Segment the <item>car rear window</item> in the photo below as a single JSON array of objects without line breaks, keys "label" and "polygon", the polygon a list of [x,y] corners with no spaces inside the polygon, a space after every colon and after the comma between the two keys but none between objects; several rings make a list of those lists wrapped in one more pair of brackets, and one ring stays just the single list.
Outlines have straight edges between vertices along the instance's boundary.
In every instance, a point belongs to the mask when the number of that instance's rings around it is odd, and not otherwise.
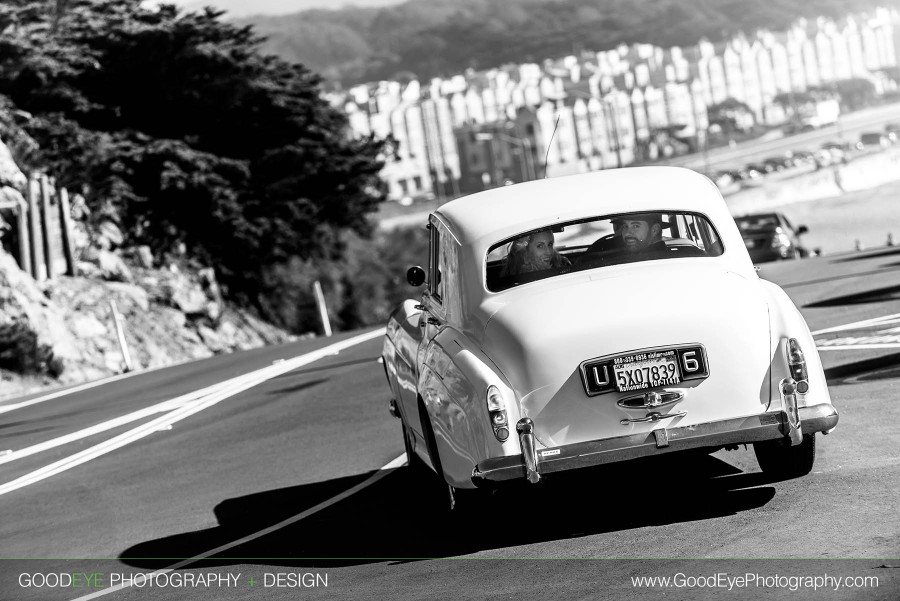
[{"label": "car rear window", "polygon": [[516,286],[568,273],[626,263],[696,257],[713,257],[721,255],[724,250],[720,237],[708,219],[699,213],[658,211],[643,213],[622,213],[562,224],[552,224],[500,241],[491,247],[486,258],[486,284],[489,291],[498,292]]},{"label": "car rear window", "polygon": [[756,216],[735,217],[735,221],[741,231],[768,230],[776,228],[780,225],[776,215],[754,215]]}]

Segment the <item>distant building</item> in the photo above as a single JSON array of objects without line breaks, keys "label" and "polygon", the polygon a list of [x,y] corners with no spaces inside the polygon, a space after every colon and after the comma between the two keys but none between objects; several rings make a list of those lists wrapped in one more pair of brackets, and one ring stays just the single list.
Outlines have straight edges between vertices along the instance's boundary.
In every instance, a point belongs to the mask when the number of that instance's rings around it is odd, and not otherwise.
[{"label": "distant building", "polygon": [[747,104],[759,123],[774,127],[786,121],[784,105],[775,98],[851,78],[867,78],[879,92],[896,89],[900,80],[900,10],[879,9],[867,14],[849,15],[841,19],[799,19],[781,32],[760,31],[714,44],[702,39],[693,47],[664,49],[648,44],[624,45],[598,52],[583,52],[543,62],[507,65],[484,71],[474,70],[422,84],[385,81],[354,87],[341,97],[329,94],[329,101],[347,114],[350,135],[388,138],[391,142],[383,174],[392,200],[427,195],[448,198],[499,185],[550,176],[624,166],[671,151],[678,139],[696,150],[703,149],[709,133],[708,107],[731,98]]}]

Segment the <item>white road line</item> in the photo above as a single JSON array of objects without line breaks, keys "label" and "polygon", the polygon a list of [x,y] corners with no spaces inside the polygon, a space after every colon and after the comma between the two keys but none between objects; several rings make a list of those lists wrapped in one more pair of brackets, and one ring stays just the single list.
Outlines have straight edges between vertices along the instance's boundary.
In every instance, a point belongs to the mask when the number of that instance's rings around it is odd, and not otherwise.
[{"label": "white road line", "polygon": [[895,321],[900,321],[900,314],[893,314],[869,319],[824,329],[811,332],[814,337],[822,334],[835,332],[864,327],[871,327],[879,325],[886,325]]},{"label": "white road line", "polygon": [[817,346],[817,351],[842,350],[855,350],[888,349],[900,348],[900,344],[893,343],[895,344],[872,344],[850,345],[821,346]]},{"label": "white road line", "polygon": [[[170,365],[166,366],[159,366],[115,375],[67,388],[32,399],[18,403],[6,405],[0,405],[0,414],[58,398],[107,384],[171,367],[175,367],[175,365]],[[199,361],[204,359],[197,359],[183,363],[177,365],[179,366],[186,365],[195,361]]]},{"label": "white road line", "polygon": [[286,360],[232,380],[232,384],[196,400],[185,404],[167,414],[101,443],[36,470],[0,486],[0,495],[25,487],[82,464],[136,441],[172,424],[188,417],[263,382],[350,347],[384,335],[385,327],[374,331],[353,337],[301,356]]},{"label": "white road line", "polygon": [[141,371],[139,372],[130,372],[113,376],[79,385],[15,404],[5,405],[0,406],[0,414],[58,398],[67,395],[72,394],[117,381],[147,372]]},{"label": "white road line", "polygon": [[219,391],[232,385],[230,380],[206,388],[195,391],[107,421],[60,437],[14,451],[0,457],[0,465],[91,436],[156,414],[172,411],[211,393]]},{"label": "white road line", "polygon": [[[184,560],[169,567],[158,570],[146,575],[147,579],[152,579],[189,565],[199,560],[211,557],[286,527],[317,513],[355,494],[378,481],[389,473],[389,471],[401,466],[407,462],[406,454],[403,453],[380,469],[366,480],[343,492],[283,521],[237,540],[230,542],[189,559]],[[120,584],[77,598],[71,601],[88,601],[130,587],[130,584]]]}]

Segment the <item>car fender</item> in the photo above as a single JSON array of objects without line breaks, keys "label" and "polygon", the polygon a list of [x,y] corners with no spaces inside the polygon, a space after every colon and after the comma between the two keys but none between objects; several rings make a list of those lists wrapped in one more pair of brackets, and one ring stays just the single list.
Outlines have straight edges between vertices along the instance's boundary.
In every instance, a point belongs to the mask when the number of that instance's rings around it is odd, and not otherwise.
[{"label": "car fender", "polygon": [[401,303],[390,316],[387,326],[382,351],[385,370],[392,396],[397,402],[401,417],[406,425],[416,436],[418,441],[424,441],[424,434],[421,428],[418,405],[416,360],[417,352],[423,334],[419,324],[422,311],[416,308],[417,302],[410,299]]},{"label": "car fender", "polygon": [[[444,328],[428,346],[419,380],[419,389],[435,438],[435,443],[444,477],[448,483],[461,488],[473,487],[471,476],[476,465],[487,458],[518,454],[520,449],[514,426],[520,417],[519,407],[512,389],[499,371],[485,355],[462,334],[451,328]],[[487,409],[487,388],[492,385],[497,386],[505,401],[510,435],[504,443],[495,437]]]},{"label": "car fender", "polygon": [[780,286],[765,280],[759,280],[768,297],[770,321],[770,354],[771,358],[770,381],[770,410],[781,408],[780,382],[790,375],[787,360],[787,345],[790,338],[797,340],[804,354],[810,385],[809,391],[805,394],[798,394],[798,406],[811,406],[831,402],[823,367],[814,339],[804,318],[793,302]]}]

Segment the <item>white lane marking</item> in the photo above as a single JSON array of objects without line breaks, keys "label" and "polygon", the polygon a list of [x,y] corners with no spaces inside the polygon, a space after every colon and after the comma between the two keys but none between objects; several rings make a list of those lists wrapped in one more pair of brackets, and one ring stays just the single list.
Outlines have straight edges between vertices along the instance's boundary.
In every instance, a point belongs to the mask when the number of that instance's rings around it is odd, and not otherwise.
[{"label": "white lane marking", "polygon": [[31,472],[0,486],[0,495],[25,487],[82,464],[140,439],[261,383],[327,356],[334,355],[342,350],[378,337],[385,335],[385,327],[380,329],[345,340],[295,358],[290,359],[237,378],[242,380],[200,399],[187,403],[169,413],[92,447]]},{"label": "white lane marking", "polygon": [[42,396],[34,399],[13,404],[0,406],[0,414],[37,404],[67,395],[76,393],[109,383],[124,379],[144,372],[129,372],[125,374],[121,374],[69,388]]},{"label": "white lane marking", "polygon": [[107,421],[60,437],[14,451],[11,450],[8,454],[0,456],[0,465],[66,444],[148,417],[157,413],[168,412],[181,407],[190,402],[212,393],[219,391],[232,385],[230,380],[206,388],[195,391]]},{"label": "white lane marking", "polygon": [[[343,492],[283,521],[237,540],[225,544],[189,559],[184,560],[169,567],[158,570],[146,575],[147,579],[152,580],[159,576],[192,564],[201,559],[205,559],[269,534],[311,516],[357,493],[367,487],[375,483],[388,474],[390,470],[400,467],[407,462],[406,454],[403,453],[380,469],[366,480]],[[130,587],[130,584],[120,584],[71,600],[75,601],[88,601]]]},{"label": "white lane marking", "polygon": [[887,325],[896,322],[900,322],[900,314],[893,314],[845,324],[811,332],[814,337],[822,334],[835,332],[858,328],[869,327],[881,325]]},{"label": "white lane marking", "polygon": [[900,348],[900,344],[873,344],[851,345],[821,346],[817,346],[817,351],[842,350],[860,350],[885,349]]},{"label": "white lane marking", "polygon": [[[72,394],[139,375],[145,374],[175,366],[170,365],[168,366],[159,366],[120,374],[74,386],[32,399],[18,403],[6,405],[0,405],[0,414],[58,398],[67,395]],[[199,361],[204,359],[199,359],[179,364],[178,366],[186,365],[195,361]]]}]

